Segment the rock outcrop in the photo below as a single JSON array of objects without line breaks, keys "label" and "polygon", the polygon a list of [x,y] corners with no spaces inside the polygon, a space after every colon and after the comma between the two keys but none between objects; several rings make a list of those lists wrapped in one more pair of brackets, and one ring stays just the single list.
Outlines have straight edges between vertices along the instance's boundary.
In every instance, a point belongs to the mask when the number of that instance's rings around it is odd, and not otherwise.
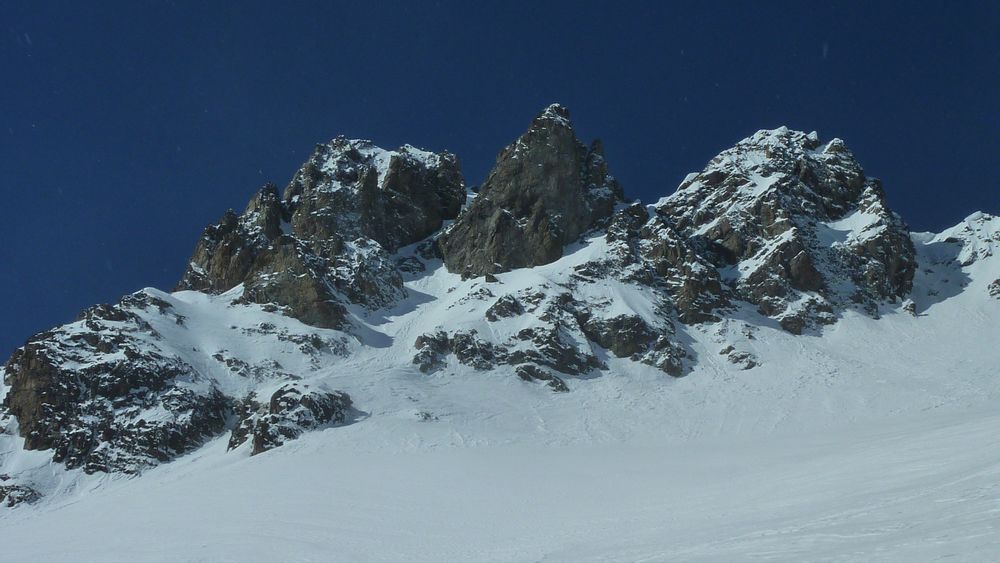
[{"label": "rock outcrop", "polygon": [[4,506],[11,508],[21,504],[33,504],[39,500],[41,496],[36,490],[29,486],[17,484],[8,484],[11,478],[5,474],[0,474],[0,506]]},{"label": "rock outcrop", "polygon": [[955,259],[960,267],[969,267],[992,257],[1000,252],[1000,217],[981,212],[977,212],[968,216],[960,223],[942,233],[937,238],[950,243],[960,244],[961,248]]},{"label": "rock outcrop", "polygon": [[86,473],[103,472],[135,473],[199,447],[206,439],[222,433],[229,410],[229,400],[185,361],[160,346],[161,336],[136,311],[157,308],[161,314],[171,315],[169,304],[155,297],[142,292],[125,297],[117,306],[99,305],[84,311],[78,321],[35,336],[14,353],[4,367],[4,381],[9,389],[2,406],[17,419],[25,450],[53,450],[53,459],[69,468],[83,468]]},{"label": "rock outcrop", "polygon": [[[670,321],[660,320],[654,327],[638,315],[609,316],[607,311],[613,304],[578,301],[568,292],[548,292],[544,287],[537,290],[502,296],[486,309],[485,316],[490,323],[509,318],[516,322],[505,328],[496,327],[491,330],[489,338],[482,338],[477,331],[440,331],[420,335],[413,344],[417,351],[412,361],[422,372],[429,373],[443,368],[452,355],[460,364],[479,370],[488,370],[503,366],[515,366],[516,373],[524,380],[550,380],[548,369],[569,377],[583,376],[608,367],[599,357],[598,347],[607,349],[616,357],[627,358],[654,366],[673,376],[683,376],[688,352],[673,340],[674,328]],[[563,390],[564,384],[561,380],[551,386],[556,390]]]},{"label": "rock outcrop", "polygon": [[[288,319],[291,329],[266,322],[238,325],[220,323],[220,309],[249,309],[235,317],[256,322],[263,309],[258,306],[215,304],[216,311],[204,317],[189,304],[152,289],[125,296],[118,304],[94,306],[82,312],[77,321],[36,335],[14,353],[3,368],[3,403],[0,407],[0,439],[19,434],[26,450],[48,450],[53,461],[88,474],[113,473],[136,474],[191,451],[231,429],[231,419],[247,389],[282,382],[295,382],[347,353],[347,337],[342,333],[312,329]],[[33,501],[39,493],[31,482],[0,482],[0,491],[8,503]],[[207,320],[215,332],[206,338],[203,332]],[[325,421],[325,413],[317,411],[316,420]],[[222,342],[235,350],[217,346]]]},{"label": "rock outcrop", "polygon": [[584,309],[580,311],[578,318],[581,322],[581,328],[590,340],[611,351],[618,358],[628,358],[657,367],[668,374],[677,377],[683,374],[683,359],[688,355],[684,349],[670,339],[674,334],[673,327],[655,329],[638,315],[620,315],[608,318],[591,317]]},{"label": "rock outcrop", "polygon": [[292,235],[318,246],[324,255],[336,255],[343,241],[365,238],[373,240],[389,253],[423,239],[439,230],[444,220],[456,218],[465,201],[466,193],[457,158],[449,153],[432,153],[407,145],[393,152],[376,147],[369,141],[349,140],[339,136],[328,144],[318,146],[309,160],[296,174],[284,193],[283,202],[288,214]]},{"label": "rock outcrop", "polygon": [[609,250],[601,257],[576,266],[574,272],[576,278],[583,282],[612,277],[622,281],[656,288],[676,311],[679,319],[687,324],[718,319],[715,311],[728,305],[731,291],[723,284],[718,271],[711,262],[701,256],[687,240],[674,230],[670,222],[654,213],[650,214],[645,205],[635,203],[614,214],[604,235]]},{"label": "rock outcrop", "polygon": [[394,152],[380,149],[370,142],[340,138],[318,146],[279,198],[276,186],[264,186],[240,216],[228,211],[218,225],[207,227],[177,288],[219,293],[243,284],[242,301],[280,306],[288,314],[311,325],[328,328],[343,328],[347,325],[345,302],[375,308],[387,305],[404,296],[400,274],[389,255],[400,247],[422,240],[440,229],[443,221],[456,217],[465,199],[464,184],[456,157],[447,153],[433,154],[407,145]]},{"label": "rock outcrop", "polygon": [[271,396],[267,403],[259,403],[252,394],[236,407],[240,421],[232,432],[228,448],[233,449],[251,440],[251,456],[273,449],[299,437],[303,432],[320,428],[344,423],[352,412],[352,399],[344,392],[327,390],[300,383],[287,383],[280,386]]},{"label": "rock outcrop", "polygon": [[517,366],[531,364],[548,368],[568,376],[580,376],[605,367],[595,354],[584,333],[571,295],[566,293],[550,294],[540,291],[528,295],[500,297],[487,311],[486,315],[496,314],[497,304],[523,301],[528,307],[519,309],[506,309],[511,317],[527,315],[530,320],[526,328],[518,329],[512,325],[505,331],[498,328],[491,331],[489,339],[481,338],[477,331],[451,331],[443,330],[418,336],[414,344],[417,352],[412,361],[425,373],[435,371],[445,366],[448,357],[453,355],[460,364],[479,370],[487,370],[502,366]]},{"label": "rock outcrop", "polygon": [[866,177],[855,157],[838,138],[822,144],[816,135],[781,129],[761,131],[716,156],[701,173],[689,175],[673,195],[662,199],[654,206],[656,214],[691,245],[696,253],[722,272],[723,281],[734,289],[739,299],[753,303],[761,314],[777,319],[787,331],[800,332],[809,324],[834,322],[838,309],[856,305],[875,316],[878,302],[899,300],[909,292],[915,270],[915,251],[905,223],[887,207],[880,181]]},{"label": "rock outcrop", "polygon": [[439,237],[438,241],[445,263],[450,271],[472,276],[491,274],[553,262],[561,256],[565,246],[612,214],[615,205],[623,199],[621,188],[609,172],[600,142],[596,141],[588,148],[577,139],[570,123],[568,109],[554,103],[537,116],[523,135],[499,154],[496,165],[483,183],[478,194],[450,228]]}]

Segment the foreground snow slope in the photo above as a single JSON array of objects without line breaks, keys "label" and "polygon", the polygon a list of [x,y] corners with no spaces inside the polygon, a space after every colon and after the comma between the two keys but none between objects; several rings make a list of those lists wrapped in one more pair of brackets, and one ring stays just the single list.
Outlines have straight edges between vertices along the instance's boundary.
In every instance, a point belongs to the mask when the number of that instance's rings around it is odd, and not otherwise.
[{"label": "foreground snow slope", "polygon": [[809,560],[982,561],[995,559],[1000,549],[1000,453],[995,445],[999,417],[994,408],[966,412],[902,417],[889,423],[845,425],[835,431],[744,439],[713,439],[672,446],[627,444],[542,447],[521,444],[486,448],[457,448],[356,452],[349,439],[333,431],[307,436],[283,452],[239,459],[223,456],[223,440],[194,459],[185,459],[100,494],[4,522],[0,535],[6,560],[123,561],[458,561],[467,560],[522,561]]},{"label": "foreground snow slope", "polygon": [[[360,410],[358,423],[310,433],[277,449],[250,458],[246,447],[226,452],[227,435],[135,479],[63,469],[44,452],[21,452],[15,439],[4,437],[4,467],[48,478],[51,494],[38,504],[0,512],[2,559],[74,561],[580,560],[992,560],[1000,557],[1000,458],[995,431],[1000,426],[997,336],[1000,303],[987,288],[1000,274],[993,248],[997,221],[974,216],[946,233],[914,235],[920,266],[914,281],[912,316],[899,305],[885,305],[878,320],[850,312],[817,334],[792,335],[748,310],[722,322],[695,326],[682,333],[699,360],[690,375],[676,380],[653,368],[607,355],[609,370],[599,377],[567,379],[571,393],[554,393],[504,374],[476,371],[455,361],[429,375],[400,360],[412,354],[412,339],[442,323],[470,322],[480,331],[514,329],[482,321],[486,303],[465,299],[481,280],[463,280],[438,266],[407,281],[409,301],[365,317],[368,345],[309,373],[307,380],[349,392]],[[312,330],[331,338],[339,332],[313,329],[254,307],[228,307],[230,297],[181,292],[161,295],[201,334],[217,335],[231,353],[267,358],[283,351],[263,348],[263,338],[231,329],[270,320],[294,333]],[[505,292],[552,282],[602,248],[596,238],[551,265],[498,275]],[[644,291],[611,280],[590,287],[640,315],[651,314]],[[762,365],[746,372],[726,361],[719,348],[733,344],[753,352]],[[210,354],[209,342],[185,342],[182,329],[165,323],[159,329],[179,331],[167,340]]]}]

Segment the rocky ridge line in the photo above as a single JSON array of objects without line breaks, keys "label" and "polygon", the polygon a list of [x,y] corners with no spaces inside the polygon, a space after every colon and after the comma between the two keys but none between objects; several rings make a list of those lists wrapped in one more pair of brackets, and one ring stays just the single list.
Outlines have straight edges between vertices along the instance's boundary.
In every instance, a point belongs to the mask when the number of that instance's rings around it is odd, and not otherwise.
[{"label": "rocky ridge line", "polygon": [[[724,342],[732,317],[751,318],[738,324],[752,337],[752,323],[776,325],[791,333],[819,330],[850,308],[875,316],[884,305],[901,302],[910,293],[917,265],[909,228],[887,205],[880,181],[868,177],[844,142],[786,129],[762,130],[724,151],[655,205],[627,204],[621,188],[610,174],[599,141],[587,146],[577,140],[565,108],[555,103],[536,117],[525,133],[502,151],[479,193],[469,203],[456,156],[406,146],[390,152],[365,141],[340,137],[318,146],[281,194],[274,184],[263,187],[240,214],[230,211],[206,229],[177,288],[231,297],[231,308],[261,308],[327,331],[293,331],[270,322],[229,329],[274,343],[308,360],[284,365],[242,351],[185,349],[163,328],[172,325],[191,331],[169,295],[145,291],[86,310],[76,322],[33,336],[4,366],[3,428],[22,436],[26,450],[52,450],[54,461],[89,472],[136,473],[196,449],[207,440],[230,431],[230,446],[260,454],[313,429],[351,422],[354,406],[347,394],[298,382],[301,378],[364,345],[364,315],[398,304],[409,295],[403,280],[430,274],[439,265],[474,282],[459,300],[477,311],[480,330],[445,325],[414,340],[409,361],[422,373],[432,373],[454,362],[482,371],[505,370],[523,380],[541,382],[555,391],[569,391],[574,377],[602,374],[612,356],[652,366],[671,376],[684,376],[699,359],[683,339],[686,328],[715,322],[722,340],[718,352],[743,370],[760,365],[753,355]],[[545,267],[560,260],[569,246],[601,248],[560,277],[517,290],[507,290],[497,277],[521,268]],[[993,254],[997,238],[994,218],[978,216],[957,236],[963,266]],[[30,483],[0,477],[0,502],[33,502],[38,494]],[[605,295],[614,283],[640,288],[648,303],[625,311]],[[240,389],[223,389],[210,374],[224,373]]]}]

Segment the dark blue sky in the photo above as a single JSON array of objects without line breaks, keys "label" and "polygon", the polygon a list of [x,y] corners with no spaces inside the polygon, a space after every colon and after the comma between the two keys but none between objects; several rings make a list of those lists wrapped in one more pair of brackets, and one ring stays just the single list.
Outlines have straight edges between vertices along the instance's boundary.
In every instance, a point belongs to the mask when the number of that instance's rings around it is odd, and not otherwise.
[{"label": "dark blue sky", "polygon": [[756,130],[784,125],[844,138],[871,174],[883,178],[891,205],[917,230],[940,230],[978,209],[1000,212],[1000,3],[842,2],[693,3],[565,2],[485,5],[477,2],[291,2],[291,9],[264,2],[6,2],[0,3],[0,172],[0,357],[35,332],[72,319],[81,308],[149,285],[169,289],[176,282],[202,228],[229,207],[241,209],[256,187],[268,180],[284,185],[315,144],[339,134],[369,138],[388,148],[405,143],[459,154],[469,184],[481,182],[497,154],[547,102],[569,105],[581,136],[603,138],[611,167],[630,195],[649,201],[671,192],[687,172],[701,169],[711,156]]}]

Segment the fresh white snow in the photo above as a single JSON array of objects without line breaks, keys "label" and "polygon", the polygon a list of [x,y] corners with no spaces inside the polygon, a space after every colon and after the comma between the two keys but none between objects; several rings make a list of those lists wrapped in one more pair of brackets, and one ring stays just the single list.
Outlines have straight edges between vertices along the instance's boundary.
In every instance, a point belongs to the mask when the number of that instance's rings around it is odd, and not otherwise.
[{"label": "fresh white snow", "polygon": [[[221,349],[247,360],[276,359],[288,369],[351,395],[363,415],[356,423],[312,433],[253,458],[244,447],[227,453],[227,434],[192,454],[131,479],[69,472],[48,463],[49,452],[24,452],[10,435],[0,438],[0,456],[4,469],[48,474],[54,492],[39,504],[0,511],[0,559],[15,561],[729,561],[740,560],[986,561],[1000,559],[1000,348],[1000,300],[987,296],[987,284],[1000,277],[997,219],[974,216],[942,235],[916,234],[920,266],[912,296],[916,316],[888,303],[877,320],[849,312],[819,335],[792,336],[748,309],[725,321],[679,332],[699,357],[694,371],[682,379],[598,351],[611,369],[594,378],[567,378],[568,393],[552,393],[540,384],[524,383],[504,369],[480,373],[456,363],[427,376],[408,363],[416,336],[444,325],[498,336],[514,333],[523,319],[486,322],[483,312],[495,300],[471,298],[484,286],[497,296],[564,280],[574,266],[606,251],[600,237],[574,247],[555,264],[499,275],[499,285],[461,279],[437,266],[406,281],[409,297],[392,309],[368,313],[359,329],[369,346],[346,340],[346,353],[323,356],[318,367],[291,344],[249,330],[266,321],[291,334],[313,334],[336,341],[344,334],[310,327],[254,307],[228,306],[235,294],[214,297],[192,292],[158,294],[186,317],[184,327],[165,317],[155,327],[205,375],[235,392],[248,385],[206,359]],[[608,280],[585,288],[610,302],[603,314],[656,315],[655,302],[642,288]],[[756,354],[762,366],[742,372],[718,352],[729,343]],[[862,216],[830,229],[856,229]]]}]

